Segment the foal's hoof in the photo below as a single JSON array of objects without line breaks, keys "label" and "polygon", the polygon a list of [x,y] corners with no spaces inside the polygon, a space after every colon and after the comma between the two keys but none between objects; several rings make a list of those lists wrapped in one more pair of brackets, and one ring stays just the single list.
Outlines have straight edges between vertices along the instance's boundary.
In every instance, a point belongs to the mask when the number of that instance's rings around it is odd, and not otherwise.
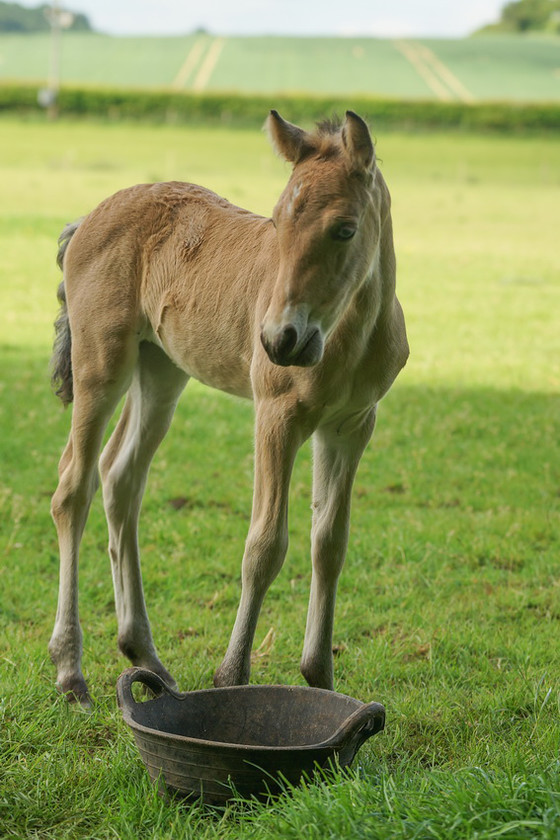
[{"label": "foal's hoof", "polygon": [[215,688],[229,687],[229,683],[225,680],[221,672],[220,667],[214,672],[213,679],[213,684]]},{"label": "foal's hoof", "polygon": [[245,685],[249,683],[250,674],[244,675],[235,670],[225,667],[223,663],[221,664],[215,672],[213,678],[213,683],[216,688],[222,688]]},{"label": "foal's hoof", "polygon": [[74,678],[57,683],[57,687],[59,691],[71,705],[87,710],[91,709],[92,705],[92,700],[88,690],[86,682],[83,678]]}]

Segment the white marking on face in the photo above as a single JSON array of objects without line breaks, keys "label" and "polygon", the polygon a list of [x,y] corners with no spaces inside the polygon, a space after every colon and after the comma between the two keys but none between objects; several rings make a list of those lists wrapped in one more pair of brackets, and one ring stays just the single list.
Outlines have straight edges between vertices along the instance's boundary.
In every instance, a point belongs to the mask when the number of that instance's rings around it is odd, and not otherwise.
[{"label": "white marking on face", "polygon": [[301,183],[295,184],[291,194],[288,199],[286,207],[286,212],[289,217],[293,217],[295,207],[295,203],[298,197],[301,192]]}]

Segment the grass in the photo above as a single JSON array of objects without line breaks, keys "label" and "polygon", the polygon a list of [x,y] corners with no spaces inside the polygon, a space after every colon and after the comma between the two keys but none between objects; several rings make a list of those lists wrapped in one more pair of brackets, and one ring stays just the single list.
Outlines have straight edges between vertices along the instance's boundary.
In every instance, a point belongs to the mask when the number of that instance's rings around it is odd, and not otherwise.
[{"label": "grass", "polygon": [[[169,804],[157,798],[115,706],[114,682],[126,663],[116,651],[116,629],[103,515],[97,498],[84,538],[81,569],[81,609],[85,638],[84,666],[97,704],[90,716],[74,712],[57,696],[46,648],[56,608],[57,548],[48,508],[69,420],[48,389],[48,367],[58,273],[54,263],[57,235],[65,222],[87,211],[109,192],[136,181],[175,177],[198,181],[259,212],[269,213],[288,173],[257,132],[3,121],[0,311],[0,833],[7,838],[353,838],[556,838],[560,837],[559,756],[560,669],[558,660],[560,471],[557,454],[560,371],[558,253],[554,226],[560,173],[560,148],[551,139],[389,134],[378,138],[378,153],[393,194],[401,298],[407,314],[412,353],[410,362],[381,407],[378,428],[357,475],[349,555],[340,586],[335,631],[337,689],[387,706],[387,729],[361,749],[351,774],[303,787],[265,806],[235,802],[223,812]],[[174,425],[154,463],[144,505],[141,532],[146,593],[158,649],[184,690],[207,686],[227,644],[239,593],[239,565],[251,501],[251,406],[193,384],[180,403]],[[298,460],[292,488],[290,555],[263,608],[256,645],[273,626],[277,636],[271,651],[255,660],[253,681],[300,683],[297,666],[303,634],[308,583],[309,453],[307,447]]]},{"label": "grass", "polygon": [[[371,38],[302,38],[270,37],[232,37],[226,39],[218,60],[204,85],[211,90],[236,90],[247,93],[304,91],[313,93],[352,94],[418,99],[434,98],[434,91],[412,63],[404,57],[396,41]],[[63,82],[144,87],[170,87],[175,81],[187,89],[197,81],[214,38],[193,35],[172,37],[115,37],[84,33],[64,33],[61,72]],[[410,41],[416,51],[428,47],[478,100],[504,99],[534,101],[558,100],[560,96],[560,38],[539,36],[477,38]],[[29,35],[3,34],[0,38],[0,79],[46,80],[51,45],[48,34]],[[188,73],[185,64],[195,45],[199,55]],[[435,74],[447,87],[445,67],[442,74],[436,67]]]}]

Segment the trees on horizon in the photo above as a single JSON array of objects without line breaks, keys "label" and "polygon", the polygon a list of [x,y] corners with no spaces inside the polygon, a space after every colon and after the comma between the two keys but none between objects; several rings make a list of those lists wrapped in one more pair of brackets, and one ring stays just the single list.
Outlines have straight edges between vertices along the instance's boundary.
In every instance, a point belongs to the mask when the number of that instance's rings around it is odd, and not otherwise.
[{"label": "trees on horizon", "polygon": [[[0,2],[0,32],[9,33],[32,33],[50,31],[49,14],[52,7],[48,4],[42,4],[34,8],[24,7],[17,3]],[[93,31],[88,18],[85,14],[72,11],[72,21],[68,28],[75,31]]]}]

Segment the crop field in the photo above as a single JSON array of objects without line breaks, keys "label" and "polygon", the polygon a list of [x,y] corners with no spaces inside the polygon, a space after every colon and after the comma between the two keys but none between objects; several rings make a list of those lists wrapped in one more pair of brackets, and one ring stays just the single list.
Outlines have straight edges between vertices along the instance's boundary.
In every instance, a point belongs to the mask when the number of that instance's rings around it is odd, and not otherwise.
[{"label": "crop field", "polygon": [[[90,715],[74,711],[58,696],[46,650],[56,610],[58,552],[48,507],[70,418],[50,391],[48,369],[59,272],[55,266],[56,238],[65,223],[91,210],[107,194],[136,182],[176,178],[203,183],[241,205],[268,215],[288,176],[288,167],[276,159],[259,131],[32,120],[1,119],[0,297],[0,836],[57,840],[236,838],[388,838],[555,840],[560,836],[560,660],[557,652],[560,615],[560,463],[558,455],[560,364],[560,261],[556,220],[560,179],[560,147],[554,138],[392,133],[378,136],[377,153],[393,196],[399,295],[406,313],[412,353],[409,363],[380,408],[376,434],[362,461],[355,486],[349,554],[340,584],[335,629],[337,690],[387,706],[387,728],[361,748],[352,771],[309,783],[264,805],[237,801],[223,811],[166,802],[155,794],[116,706],[115,682],[127,663],[116,650],[116,624],[101,500],[96,497],[84,538],[80,572],[85,671],[96,703]],[[251,506],[252,406],[192,383],[181,400],[172,429],[156,456],[146,494],[140,529],[146,597],[159,653],[183,690],[208,687],[226,646],[237,606],[242,551]],[[252,681],[303,684],[298,671],[309,583],[310,451],[305,447],[297,463],[291,492],[290,547],[284,568],[268,595],[257,631]]]},{"label": "crop field", "polygon": [[[456,40],[388,40],[369,38],[216,37],[205,34],[164,38],[113,37],[83,33],[65,33],[63,42],[61,69],[63,82],[132,87],[156,87],[195,91],[222,90],[250,93],[284,92],[341,93],[416,99],[428,98],[446,101],[507,100],[543,101],[560,99],[560,37],[485,37]],[[50,44],[48,35],[0,35],[0,79],[45,81],[49,67]]]}]

